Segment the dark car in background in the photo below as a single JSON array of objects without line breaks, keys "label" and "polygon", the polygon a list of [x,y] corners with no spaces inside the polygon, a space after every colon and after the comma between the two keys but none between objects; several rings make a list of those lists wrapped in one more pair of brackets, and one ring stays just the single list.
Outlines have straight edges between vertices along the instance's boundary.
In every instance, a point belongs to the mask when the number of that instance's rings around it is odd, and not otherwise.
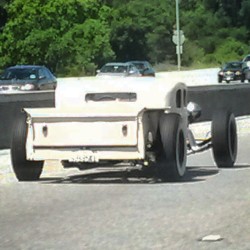
[{"label": "dark car in background", "polygon": [[131,63],[113,62],[109,62],[111,63],[107,63],[99,70],[97,70],[97,76],[110,76],[127,77],[131,76],[136,77],[141,76],[141,74],[137,67]]},{"label": "dark car in background", "polygon": [[0,91],[22,91],[45,90],[53,90],[57,87],[57,82],[56,78],[47,67],[43,66],[35,65],[17,65],[6,68],[0,77]]},{"label": "dark car in background", "polygon": [[244,82],[245,80],[245,75],[243,74],[243,70],[242,65],[244,64],[240,61],[232,61],[234,62],[230,62],[226,63],[223,65],[218,73],[218,82],[221,83],[222,81],[226,81],[228,83],[231,81],[239,81]]},{"label": "dark car in background", "polygon": [[142,75],[143,76],[150,76],[155,77],[155,71],[151,65],[148,61],[140,61],[134,60],[136,61],[129,61],[129,63],[131,63],[135,65],[138,69]]}]

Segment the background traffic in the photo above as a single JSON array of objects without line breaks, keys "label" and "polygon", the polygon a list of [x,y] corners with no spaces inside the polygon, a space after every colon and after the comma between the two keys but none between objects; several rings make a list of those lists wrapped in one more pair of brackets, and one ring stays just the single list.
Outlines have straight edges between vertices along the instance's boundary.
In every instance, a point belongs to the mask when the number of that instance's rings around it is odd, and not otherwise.
[{"label": "background traffic", "polygon": [[223,65],[218,73],[218,83],[222,83],[222,81],[226,81],[224,82],[229,83],[232,81],[239,81],[243,83],[246,82],[244,81],[250,82],[250,55],[246,55],[242,61],[234,61],[228,62]]}]

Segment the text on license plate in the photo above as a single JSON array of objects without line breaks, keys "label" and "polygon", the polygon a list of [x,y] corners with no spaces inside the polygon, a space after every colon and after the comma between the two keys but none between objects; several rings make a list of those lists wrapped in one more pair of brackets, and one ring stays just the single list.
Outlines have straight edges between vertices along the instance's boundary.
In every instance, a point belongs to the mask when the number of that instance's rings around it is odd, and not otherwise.
[{"label": "text on license plate", "polygon": [[72,162],[98,162],[98,159],[96,155],[92,154],[86,154],[82,153],[84,154],[77,154],[70,158],[69,161]]}]

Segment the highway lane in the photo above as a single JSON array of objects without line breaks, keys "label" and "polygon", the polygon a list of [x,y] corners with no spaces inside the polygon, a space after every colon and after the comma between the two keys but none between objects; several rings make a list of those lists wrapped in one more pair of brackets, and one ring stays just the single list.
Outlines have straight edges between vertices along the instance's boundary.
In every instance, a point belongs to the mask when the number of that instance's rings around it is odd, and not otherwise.
[{"label": "highway lane", "polygon": [[[93,171],[79,171],[75,169],[63,170],[53,162],[48,163],[47,172],[43,174],[41,182],[19,183],[14,179],[5,180],[0,182],[0,249],[163,249],[228,249],[250,249],[250,184],[250,160],[249,155],[250,149],[248,121],[239,121],[239,153],[235,169],[218,169],[215,165],[210,151],[190,156],[188,162],[188,172],[182,183],[162,183],[138,171],[124,171],[123,167],[116,171],[111,168],[104,168]],[[202,241],[201,238],[208,235],[220,235],[219,241],[210,242]],[[196,126],[196,133],[204,133],[210,125],[206,124]]]}]

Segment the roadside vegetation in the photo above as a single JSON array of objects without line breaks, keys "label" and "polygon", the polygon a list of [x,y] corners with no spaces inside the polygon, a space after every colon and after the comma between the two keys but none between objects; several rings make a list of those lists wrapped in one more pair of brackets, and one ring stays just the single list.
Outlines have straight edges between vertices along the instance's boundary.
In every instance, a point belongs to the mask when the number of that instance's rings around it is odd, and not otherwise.
[{"label": "roadside vegetation", "polygon": [[[2,0],[0,4],[0,68],[18,64],[44,64],[58,75],[63,76],[92,75],[100,66],[109,61],[148,60],[160,70],[170,70],[176,63],[176,53],[175,46],[172,41],[173,30],[175,29],[175,0],[153,0],[146,2],[142,0],[34,0]],[[250,0],[186,0],[180,2],[180,16],[181,28],[184,32],[186,39],[183,46],[182,63],[183,67],[217,67],[224,62],[231,60],[241,60],[246,54],[250,53],[249,45],[250,37],[250,18],[249,14]]]}]

